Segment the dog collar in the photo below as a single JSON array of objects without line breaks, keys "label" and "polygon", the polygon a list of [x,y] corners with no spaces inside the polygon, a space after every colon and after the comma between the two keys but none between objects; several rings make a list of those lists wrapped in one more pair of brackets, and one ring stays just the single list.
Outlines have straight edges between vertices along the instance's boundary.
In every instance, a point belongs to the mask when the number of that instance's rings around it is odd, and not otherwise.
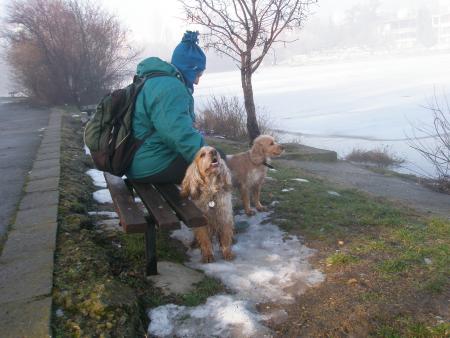
[{"label": "dog collar", "polygon": [[266,162],[268,161],[264,161],[263,164],[263,165],[271,169],[274,169],[274,167],[270,164]]}]

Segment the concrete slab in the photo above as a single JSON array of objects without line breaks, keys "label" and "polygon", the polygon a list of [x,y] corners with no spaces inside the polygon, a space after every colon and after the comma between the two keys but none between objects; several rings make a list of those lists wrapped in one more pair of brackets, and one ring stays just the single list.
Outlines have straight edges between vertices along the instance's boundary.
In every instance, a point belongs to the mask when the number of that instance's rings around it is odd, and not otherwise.
[{"label": "concrete slab", "polygon": [[285,152],[280,156],[280,159],[298,160],[311,161],[316,161],[333,162],[337,161],[337,153],[334,151],[327,150],[315,148],[300,144],[294,143],[284,143]]},{"label": "concrete slab", "polygon": [[59,158],[53,158],[55,159],[40,160],[36,160],[33,165],[33,170],[40,169],[56,167],[60,167],[60,163]]},{"label": "concrete slab", "polygon": [[59,177],[51,177],[47,178],[37,180],[29,181],[25,188],[25,192],[29,193],[33,192],[37,192],[52,191],[57,190],[59,185]]},{"label": "concrete slab", "polygon": [[195,284],[200,282],[205,277],[202,273],[179,264],[171,262],[162,261],[158,263],[158,275],[146,277],[150,280],[154,282],[155,286],[161,288],[166,295],[173,294],[184,294],[194,290],[195,288]]},{"label": "concrete slab", "polygon": [[36,297],[46,296],[51,294],[53,279],[53,251],[43,250],[34,253],[33,255],[23,258],[7,262],[0,258],[0,306],[5,303],[24,300]]},{"label": "concrete slab", "polygon": [[16,229],[30,228],[30,227],[43,225],[52,223],[56,221],[58,213],[58,205],[54,205],[44,208],[33,209],[23,210],[19,210],[16,216],[15,224],[13,228]]},{"label": "concrete slab", "polygon": [[51,144],[46,144],[42,145],[39,149],[38,154],[44,154],[58,152],[60,151],[60,145],[58,142],[57,144],[53,143]]},{"label": "concrete slab", "polygon": [[4,338],[14,338],[29,337],[46,338],[50,337],[51,332],[50,331],[51,305],[52,301],[51,296],[36,300],[28,300],[20,301],[4,304],[0,307],[0,318],[1,336]]},{"label": "concrete slab", "polygon": [[60,173],[60,167],[53,167],[49,168],[44,168],[32,170],[29,176],[29,180],[42,179],[52,177],[59,177]]},{"label": "concrete slab", "polygon": [[38,252],[48,251],[49,252],[53,252],[56,245],[57,223],[50,223],[23,229],[15,229],[10,232],[6,243],[3,249],[2,255],[0,259],[0,263],[9,264],[15,260],[20,259],[27,259],[27,257],[34,255]]},{"label": "concrete slab", "polygon": [[50,206],[57,205],[59,200],[59,195],[58,191],[46,191],[42,192],[34,192],[25,194],[21,201],[19,206],[19,210],[23,210],[39,208],[46,208]]},{"label": "concrete slab", "polygon": [[60,159],[60,152],[52,152],[54,153],[40,154],[38,153],[36,157],[37,162],[38,161],[47,160],[56,159]]}]

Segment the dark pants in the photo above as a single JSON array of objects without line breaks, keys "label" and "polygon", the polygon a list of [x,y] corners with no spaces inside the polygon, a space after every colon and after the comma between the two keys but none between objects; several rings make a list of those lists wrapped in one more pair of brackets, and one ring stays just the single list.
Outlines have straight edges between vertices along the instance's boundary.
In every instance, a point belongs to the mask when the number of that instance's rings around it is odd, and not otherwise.
[{"label": "dark pants", "polygon": [[[184,158],[180,154],[175,159],[167,168],[160,172],[156,174],[139,179],[132,180],[141,183],[164,184],[169,183],[181,184],[184,177],[187,169],[189,165]],[[226,154],[220,149],[216,148],[224,161]]]},{"label": "dark pants", "polygon": [[179,154],[175,159],[167,168],[160,172],[156,174],[152,175],[139,179],[135,179],[134,181],[144,183],[148,183],[161,184],[170,183],[181,184],[184,177],[187,169],[189,165],[184,158]]}]

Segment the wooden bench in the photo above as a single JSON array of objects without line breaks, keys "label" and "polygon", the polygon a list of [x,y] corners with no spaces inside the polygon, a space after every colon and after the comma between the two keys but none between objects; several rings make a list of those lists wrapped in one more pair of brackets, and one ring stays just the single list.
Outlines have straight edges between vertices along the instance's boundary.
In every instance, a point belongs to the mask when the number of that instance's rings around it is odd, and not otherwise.
[{"label": "wooden bench", "polygon": [[[104,172],[104,176],[113,201],[114,207],[119,217],[121,225],[125,233],[144,233],[145,239],[145,257],[146,261],[145,272],[146,275],[157,275],[156,234],[157,229],[162,229],[171,230],[180,228],[180,221],[182,221],[189,227],[196,227],[205,226],[207,221],[203,214],[189,199],[181,198],[179,191],[176,185],[172,184],[156,185],[135,182],[112,175]],[[145,216],[143,212],[135,202],[134,191],[140,197],[148,212],[148,216]]]}]

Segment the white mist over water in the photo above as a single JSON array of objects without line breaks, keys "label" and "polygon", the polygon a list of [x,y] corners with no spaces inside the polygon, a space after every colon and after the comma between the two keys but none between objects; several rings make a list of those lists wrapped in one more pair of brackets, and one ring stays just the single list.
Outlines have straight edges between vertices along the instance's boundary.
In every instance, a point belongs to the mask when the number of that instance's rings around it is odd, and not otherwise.
[{"label": "white mist over water", "polygon": [[[387,147],[393,153],[408,160],[405,171],[420,174],[432,174],[432,167],[414,150],[408,145],[408,138],[415,136],[424,136],[419,133],[414,135],[417,128],[433,124],[432,112],[427,108],[435,95],[441,96],[450,89],[450,54],[438,54],[399,58],[387,55],[382,58],[372,58],[362,61],[343,61],[338,63],[302,65],[294,64],[262,68],[252,77],[256,104],[266,108],[275,127],[287,134],[279,134],[284,140],[299,139],[301,143],[315,147],[334,150],[342,157],[349,153],[355,148],[370,149]],[[242,97],[239,72],[227,72],[210,74],[206,73],[195,93],[197,107],[199,111],[211,94]],[[433,144],[433,139],[424,141]]]}]

